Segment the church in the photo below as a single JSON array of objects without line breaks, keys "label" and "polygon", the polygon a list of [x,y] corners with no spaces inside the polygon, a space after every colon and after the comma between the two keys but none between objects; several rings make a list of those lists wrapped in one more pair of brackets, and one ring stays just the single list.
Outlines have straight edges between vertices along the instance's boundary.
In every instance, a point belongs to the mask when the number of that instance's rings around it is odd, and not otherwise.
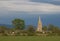
[{"label": "church", "polygon": [[43,32],[42,27],[42,22],[39,16],[38,21],[37,30],[35,31],[39,32]]}]

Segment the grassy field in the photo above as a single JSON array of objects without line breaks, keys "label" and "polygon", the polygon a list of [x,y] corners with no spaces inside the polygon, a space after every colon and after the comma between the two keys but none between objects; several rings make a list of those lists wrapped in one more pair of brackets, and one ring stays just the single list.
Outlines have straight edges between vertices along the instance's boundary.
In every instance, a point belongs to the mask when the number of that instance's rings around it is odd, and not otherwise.
[{"label": "grassy field", "polygon": [[40,36],[0,36],[0,41],[60,41],[60,36],[46,36],[48,37]]}]

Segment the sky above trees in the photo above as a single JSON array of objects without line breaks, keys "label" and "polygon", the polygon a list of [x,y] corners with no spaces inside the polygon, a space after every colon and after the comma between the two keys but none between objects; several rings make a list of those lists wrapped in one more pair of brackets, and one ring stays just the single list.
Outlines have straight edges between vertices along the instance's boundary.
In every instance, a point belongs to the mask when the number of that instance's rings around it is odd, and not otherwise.
[{"label": "sky above trees", "polygon": [[[11,23],[11,20],[15,18],[22,18],[26,20],[27,19],[28,22],[28,18],[30,18],[33,23],[33,21],[35,22],[34,20],[37,20],[36,16],[41,16],[42,19],[42,17],[46,20],[44,17],[44,15],[48,19],[48,22],[49,22],[49,18],[52,20],[52,24],[55,19],[54,25],[56,21],[57,23],[59,23],[59,15],[60,15],[60,0],[0,0],[0,25],[1,23]],[[54,14],[54,15],[52,15],[54,20],[51,19],[51,15],[50,14]],[[35,19],[33,20],[31,18],[32,18],[32,15],[34,17],[35,16]],[[50,15],[47,17],[48,14]],[[43,15],[40,15],[40,14],[43,14]],[[27,18],[27,17],[29,17]],[[56,19],[58,19],[56,20]],[[56,15],[55,15],[56,14]],[[37,22],[37,21],[36,21]],[[30,22],[31,23],[31,22]],[[51,22],[50,23],[51,23]]]}]

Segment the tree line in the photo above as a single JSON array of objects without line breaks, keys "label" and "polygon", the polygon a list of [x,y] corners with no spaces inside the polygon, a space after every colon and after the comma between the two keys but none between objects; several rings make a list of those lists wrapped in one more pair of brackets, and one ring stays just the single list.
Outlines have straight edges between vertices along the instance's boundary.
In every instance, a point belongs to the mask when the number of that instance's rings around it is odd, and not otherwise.
[{"label": "tree line", "polygon": [[[43,26],[42,30],[43,29],[43,32],[38,32],[36,31],[35,26],[31,25],[28,26],[27,29],[25,25],[25,21],[21,19],[14,19],[14,20],[12,20],[12,25],[14,26],[12,28],[8,28],[6,26],[0,26],[0,35],[2,35],[2,36],[9,36],[12,35],[12,36],[34,36],[35,35],[35,36],[38,36],[38,35],[41,36],[44,35],[44,36],[54,36],[54,35],[57,35],[60,36],[60,28],[56,26],[54,26],[54,25],[50,24],[48,26]],[[26,28],[26,29],[25,29]]]}]

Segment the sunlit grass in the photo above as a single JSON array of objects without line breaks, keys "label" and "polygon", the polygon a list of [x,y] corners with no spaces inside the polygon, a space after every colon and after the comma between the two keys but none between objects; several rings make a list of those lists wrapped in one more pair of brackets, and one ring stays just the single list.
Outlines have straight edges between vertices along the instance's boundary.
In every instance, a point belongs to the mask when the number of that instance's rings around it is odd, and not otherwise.
[{"label": "sunlit grass", "polygon": [[60,36],[46,36],[48,37],[42,36],[0,36],[0,41],[60,41]]}]

